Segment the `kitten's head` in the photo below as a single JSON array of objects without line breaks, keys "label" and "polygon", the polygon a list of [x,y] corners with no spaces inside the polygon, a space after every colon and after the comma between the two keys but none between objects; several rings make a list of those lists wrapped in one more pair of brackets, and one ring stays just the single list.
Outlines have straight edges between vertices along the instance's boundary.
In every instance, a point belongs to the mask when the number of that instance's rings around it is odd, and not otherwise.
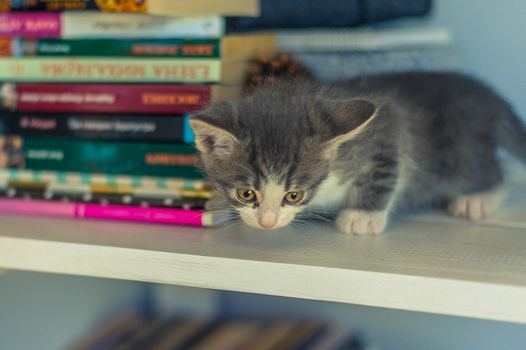
[{"label": "kitten's head", "polygon": [[309,90],[305,86],[277,84],[259,89],[255,94],[234,101],[214,103],[202,112],[193,116],[190,122],[196,136],[196,145],[200,151],[206,173],[230,202],[245,223],[256,228],[274,229],[287,225],[313,200],[319,187],[328,176],[333,166],[333,161],[340,145],[351,140],[363,130],[375,114],[375,107],[365,100],[333,98],[330,94],[323,94],[319,88]]}]

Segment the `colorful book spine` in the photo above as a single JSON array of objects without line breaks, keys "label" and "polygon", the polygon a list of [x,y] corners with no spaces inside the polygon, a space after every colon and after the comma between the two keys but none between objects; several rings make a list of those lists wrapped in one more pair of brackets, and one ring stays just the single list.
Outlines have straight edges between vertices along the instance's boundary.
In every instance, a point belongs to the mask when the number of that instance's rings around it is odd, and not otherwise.
[{"label": "colorful book spine", "polygon": [[194,135],[188,121],[188,117],[176,116],[137,116],[89,114],[67,114],[63,115],[39,113],[20,113],[0,112],[0,134],[10,134],[33,137],[43,137],[109,141],[113,140],[130,141],[176,142],[193,143]]},{"label": "colorful book spine", "polygon": [[7,13],[2,13],[0,16],[0,36],[8,36],[31,37],[35,36],[42,37],[61,37],[62,28],[59,14],[51,13],[19,13],[15,14]]},{"label": "colorful book spine", "polygon": [[2,38],[0,42],[0,55],[20,57],[35,56],[65,56],[88,57],[100,56],[113,57],[162,57],[185,58],[220,58],[220,48],[221,40],[212,38],[182,39],[167,38],[163,39],[66,39],[40,38]]},{"label": "colorful book spine", "polygon": [[23,169],[0,169],[0,185],[5,188],[11,183],[17,182],[53,184],[56,186],[70,187],[96,186],[94,187],[106,186],[112,188],[131,188],[135,190],[139,190],[144,189],[149,191],[153,189],[167,193],[173,193],[181,190],[202,191],[209,191],[212,187],[207,181],[196,179],[188,179],[173,177],[162,177],[119,175],[113,175],[98,173],[88,173],[52,171],[43,171]]},{"label": "colorful book spine", "polygon": [[[191,189],[161,189],[141,187],[137,188],[130,186],[106,185],[68,185],[53,183],[44,183],[42,187],[47,191],[51,193],[90,194],[104,194],[127,195],[143,198],[145,197],[152,198],[166,198],[177,199],[188,198],[211,199],[214,193],[212,189],[203,189],[199,190]],[[42,183],[12,182],[5,183],[5,188],[14,188],[23,189],[28,186],[37,185]]]},{"label": "colorful book spine", "polygon": [[0,201],[0,214],[41,216],[67,218],[112,220],[177,225],[202,226],[210,226],[220,220],[216,214],[206,213],[201,210],[193,210],[160,208],[117,205],[106,205],[78,203],[58,202],[39,200],[13,199],[3,198]]},{"label": "colorful book spine", "polygon": [[0,36],[29,38],[33,37],[52,38],[110,38],[114,37],[139,38],[155,37],[159,38],[180,37],[191,37],[198,38],[219,37],[224,34],[224,20],[219,17],[194,17],[180,18],[145,16],[140,14],[101,13],[86,11],[82,12],[66,12],[62,13],[46,12],[26,12],[0,13]]},{"label": "colorful book spine", "polygon": [[201,59],[132,59],[110,58],[98,57],[85,59],[63,58],[0,58],[0,80],[16,82],[110,82],[114,83],[125,82],[145,83],[151,82],[190,83],[212,83],[221,81],[221,60]]},{"label": "colorful book spine", "polygon": [[2,83],[0,87],[0,104],[6,110],[26,112],[58,112],[75,113],[79,112],[96,113],[108,113],[181,114],[197,111],[203,108],[212,100],[217,100],[236,97],[239,93],[239,87],[190,84],[192,85],[144,84],[60,84]]},{"label": "colorful book spine", "polygon": [[146,13],[149,0],[136,1],[134,0],[109,1],[91,0],[7,0],[0,0],[0,11],[64,11],[85,10],[104,11],[127,12],[131,12]]},{"label": "colorful book spine", "polygon": [[0,0],[0,11],[79,11],[88,10],[93,11],[131,13],[140,13],[164,16],[174,16],[183,17],[207,14],[237,16],[243,15],[248,16],[259,15],[259,0],[199,0],[185,1],[163,0],[54,0]]},{"label": "colorful book spine", "polygon": [[169,188],[139,187],[130,185],[116,184],[72,184],[47,181],[40,179],[36,181],[20,180],[6,180],[0,177],[0,190],[12,190],[25,192],[28,191],[34,191],[51,194],[55,193],[75,195],[91,195],[95,194],[102,195],[120,195],[125,196],[127,195],[142,198],[146,197],[151,198],[159,198],[182,199],[186,198],[203,199],[211,199],[214,194],[213,188],[192,189],[182,188]]},{"label": "colorful book spine", "polygon": [[118,175],[180,177],[191,179],[201,179],[202,175],[197,167],[199,159],[195,149],[192,145],[164,143],[132,142],[113,142],[55,139],[24,137],[10,135],[5,137],[1,156],[3,160],[4,167],[21,169],[103,173],[110,175]]},{"label": "colorful book spine", "polygon": [[102,189],[92,188],[94,190],[81,191],[77,188],[70,187],[51,184],[31,183],[10,183],[8,186],[0,188],[0,197],[13,198],[40,199],[59,201],[76,202],[100,204],[133,205],[148,207],[164,207],[190,209],[200,209],[204,208],[206,201],[212,197],[213,193],[210,191],[204,195],[204,191],[194,191],[188,196],[182,196],[183,192],[191,192],[193,191],[184,190],[172,192],[164,190],[164,194],[152,192],[149,190],[137,191],[132,190],[124,192],[112,192],[114,188],[106,188]]}]

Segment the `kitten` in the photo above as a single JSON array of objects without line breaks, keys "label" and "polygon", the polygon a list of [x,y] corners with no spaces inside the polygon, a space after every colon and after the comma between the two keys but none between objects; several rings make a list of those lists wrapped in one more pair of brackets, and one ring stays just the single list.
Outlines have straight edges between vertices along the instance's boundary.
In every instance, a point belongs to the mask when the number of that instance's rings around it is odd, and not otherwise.
[{"label": "kitten", "polygon": [[215,103],[191,118],[190,122],[196,136],[196,146],[200,150],[205,171],[218,188],[224,200],[234,208],[245,223],[253,227],[271,229],[287,226],[299,213],[307,211],[315,213],[339,212],[335,224],[342,233],[375,234],[384,231],[392,211],[423,205],[447,203],[449,212],[456,216],[474,220],[485,218],[496,209],[502,197],[501,187],[503,176],[496,153],[499,145],[526,162],[526,131],[508,104],[483,84],[465,76],[451,73],[404,73],[361,77],[342,83],[322,84],[306,80],[284,80],[264,85],[253,94],[232,101]]}]

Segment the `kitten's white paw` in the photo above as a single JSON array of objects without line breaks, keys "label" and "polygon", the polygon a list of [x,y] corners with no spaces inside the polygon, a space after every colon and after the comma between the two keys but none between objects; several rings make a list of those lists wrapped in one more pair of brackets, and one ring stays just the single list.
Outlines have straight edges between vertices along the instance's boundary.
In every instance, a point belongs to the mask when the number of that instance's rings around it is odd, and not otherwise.
[{"label": "kitten's white paw", "polygon": [[388,222],[388,216],[386,211],[373,211],[347,210],[349,209],[341,211],[336,221],[336,226],[340,232],[348,234],[379,234],[383,232]]},{"label": "kitten's white paw", "polygon": [[504,191],[499,188],[499,189],[492,191],[475,194],[460,196],[453,200],[449,205],[447,210],[452,215],[456,217],[472,220],[479,220],[488,218],[500,205],[504,197]]}]

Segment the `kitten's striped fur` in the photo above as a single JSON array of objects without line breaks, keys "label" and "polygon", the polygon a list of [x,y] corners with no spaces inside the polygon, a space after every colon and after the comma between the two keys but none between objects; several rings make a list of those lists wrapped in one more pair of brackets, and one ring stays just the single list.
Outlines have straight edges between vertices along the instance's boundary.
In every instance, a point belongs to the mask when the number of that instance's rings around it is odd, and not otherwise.
[{"label": "kitten's striped fur", "polygon": [[[495,198],[486,194],[500,187],[503,177],[496,153],[499,144],[526,162],[526,132],[509,105],[483,84],[463,75],[444,73],[409,73],[362,77],[336,84],[324,84],[303,80],[284,80],[264,85],[253,94],[234,101],[214,103],[191,120],[197,139],[197,145],[201,151],[205,171],[216,184],[229,204],[239,211],[244,221],[255,227],[283,227],[299,213],[308,209],[323,213],[328,209],[342,212],[336,223],[342,232],[377,233],[383,231],[391,212],[402,208],[432,204],[451,203],[463,196],[478,199],[470,202],[480,208],[470,211],[467,202],[465,210],[452,209],[454,214],[476,219],[488,214],[494,206],[481,198]],[[253,205],[242,204],[235,196],[237,188],[249,188],[259,192],[260,200]],[[278,199],[291,190],[305,191],[305,199],[296,206],[285,205]],[[275,216],[274,225],[270,219],[262,224],[262,214],[269,218]]]}]

